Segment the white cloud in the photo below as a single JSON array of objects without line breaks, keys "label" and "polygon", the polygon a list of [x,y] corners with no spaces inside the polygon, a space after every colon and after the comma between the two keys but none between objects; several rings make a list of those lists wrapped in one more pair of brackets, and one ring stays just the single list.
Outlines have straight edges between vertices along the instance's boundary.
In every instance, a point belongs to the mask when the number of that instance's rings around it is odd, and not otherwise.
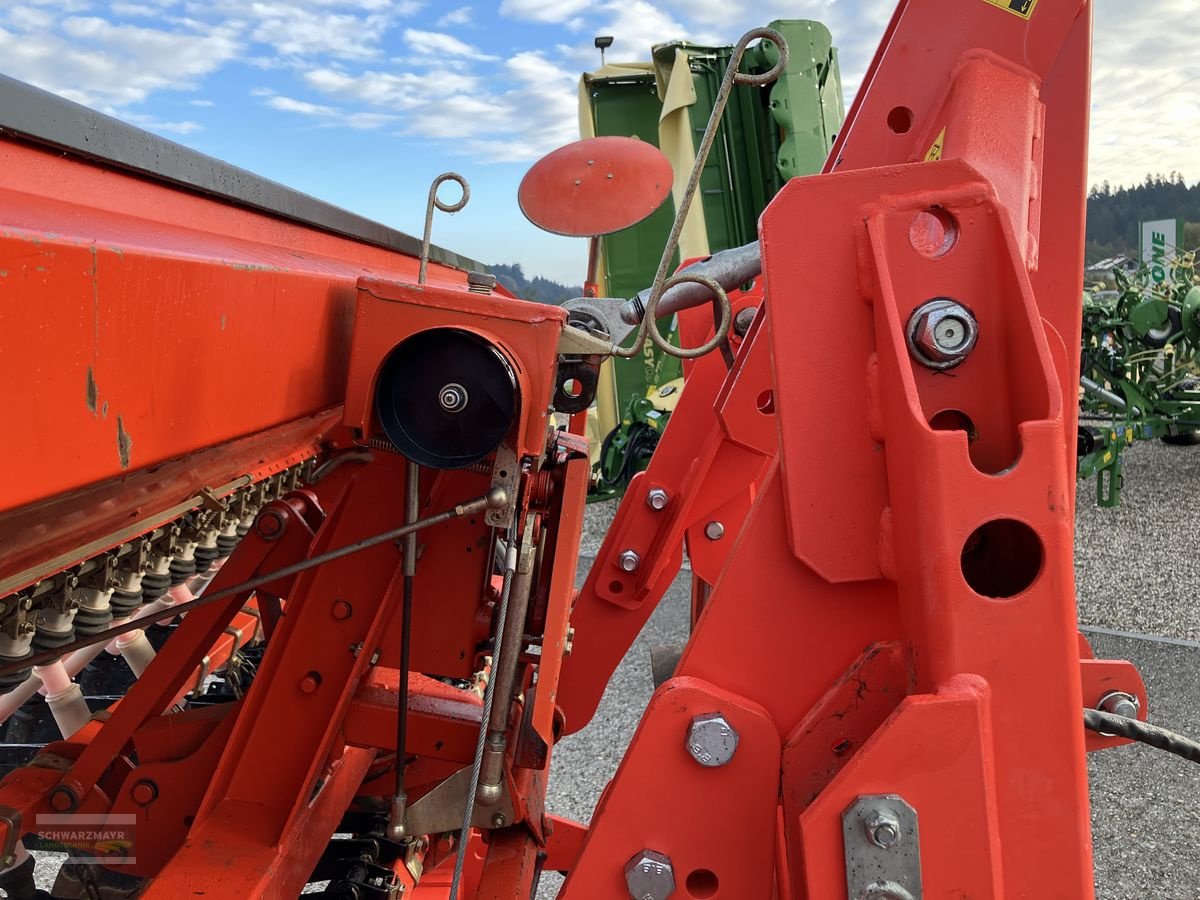
[{"label": "white cloud", "polygon": [[211,107],[215,106],[214,101],[207,99],[194,99],[189,101],[191,105],[198,107]]},{"label": "white cloud", "polygon": [[481,61],[496,61],[500,57],[485,54],[476,48],[448,34],[420,30],[409,28],[404,31],[404,40],[415,52],[428,55],[445,55],[461,57]]},{"label": "white cloud", "polygon": [[463,6],[452,10],[446,13],[439,18],[436,23],[438,27],[443,28],[454,26],[468,26],[472,24],[472,8],[469,6]]},{"label": "white cloud", "polygon": [[567,23],[578,20],[578,15],[588,10],[592,5],[592,0],[502,0],[499,11],[502,15],[521,20],[545,23]]},{"label": "white cloud", "polygon": [[203,31],[167,31],[109,22],[101,18],[72,16],[61,21],[61,34],[37,29],[28,31],[0,29],[0,56],[7,74],[106,111],[145,100],[152,92],[168,89],[189,89],[237,55],[240,47],[234,26],[222,25]]},{"label": "white cloud", "polygon": [[323,104],[316,104],[306,101],[279,95],[272,95],[266,102],[269,107],[281,111],[295,113],[321,120],[320,124],[328,126],[340,125],[359,130],[373,130],[395,122],[397,117],[391,114],[368,112],[354,112]]}]

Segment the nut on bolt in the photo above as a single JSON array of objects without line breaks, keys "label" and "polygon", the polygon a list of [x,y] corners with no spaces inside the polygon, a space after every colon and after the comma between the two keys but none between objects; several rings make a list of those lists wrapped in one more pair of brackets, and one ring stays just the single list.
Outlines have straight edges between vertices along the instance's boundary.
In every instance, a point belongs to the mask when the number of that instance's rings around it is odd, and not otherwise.
[{"label": "nut on bolt", "polygon": [[659,488],[652,488],[647,495],[647,503],[653,510],[661,510],[666,508],[670,502],[670,497],[666,490]]},{"label": "nut on bolt", "polygon": [[618,558],[619,567],[624,571],[628,573],[636,572],[640,564],[640,557],[638,553],[630,548],[621,552]]},{"label": "nut on bolt", "polygon": [[901,834],[901,825],[896,815],[886,808],[877,808],[863,821],[870,841],[882,849],[890,849],[899,843]]},{"label": "nut on bolt", "polygon": [[690,724],[687,736],[687,749],[695,761],[704,767],[718,767],[726,765],[733,757],[736,751],[739,735],[720,712],[696,716]]},{"label": "nut on bolt", "polygon": [[920,363],[928,368],[945,370],[961,364],[973,350],[978,338],[978,326],[974,315],[968,308],[954,300],[942,297],[933,299],[921,305],[912,313],[907,326],[907,336],[910,353]]},{"label": "nut on bolt", "polygon": [[644,849],[632,857],[625,866],[625,877],[630,896],[634,900],[668,900],[675,890],[675,884],[672,863],[667,855],[651,849]]}]

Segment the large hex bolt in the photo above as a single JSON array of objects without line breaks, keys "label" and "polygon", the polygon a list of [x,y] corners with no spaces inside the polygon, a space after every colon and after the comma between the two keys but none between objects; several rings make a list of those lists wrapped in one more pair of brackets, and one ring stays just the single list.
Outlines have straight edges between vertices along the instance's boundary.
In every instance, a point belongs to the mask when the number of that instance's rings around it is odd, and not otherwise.
[{"label": "large hex bolt", "polygon": [[910,317],[907,328],[908,343],[911,355],[921,364],[932,369],[945,370],[961,364],[973,350],[978,338],[978,325],[972,312],[965,306],[949,298],[936,298],[919,306]]},{"label": "large hex bolt", "polygon": [[621,570],[628,573],[633,573],[640,567],[640,556],[635,550],[627,549],[620,553],[618,559],[618,563]]},{"label": "large hex bolt", "polygon": [[661,488],[651,488],[647,495],[647,503],[649,507],[657,511],[661,511],[667,507],[670,500],[670,496],[666,490]]},{"label": "large hex bolt", "polygon": [[675,884],[671,860],[667,855],[651,849],[644,849],[633,856],[625,866],[626,883],[632,900],[667,900],[675,890]]},{"label": "large hex bolt", "polygon": [[736,731],[720,713],[710,713],[696,716],[692,721],[687,734],[687,749],[695,761],[704,767],[718,767],[726,765],[733,757],[736,751],[739,737]]}]

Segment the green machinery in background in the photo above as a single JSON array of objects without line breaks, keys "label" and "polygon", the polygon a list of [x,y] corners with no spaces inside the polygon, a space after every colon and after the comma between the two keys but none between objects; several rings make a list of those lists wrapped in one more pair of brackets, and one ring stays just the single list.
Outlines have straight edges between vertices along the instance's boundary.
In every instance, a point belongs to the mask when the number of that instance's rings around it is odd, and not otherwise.
[{"label": "green machinery in background", "polygon": [[[700,202],[693,205],[680,239],[680,259],[698,258],[756,240],[759,214],[789,178],[819,172],[845,115],[837,56],[829,30],[817,21],[783,20],[769,23],[789,43],[789,63],[783,75],[769,88],[735,86],[700,183]],[[608,65],[583,77],[579,91],[582,136],[634,136],[660,147],[673,164],[677,197],[694,163],[694,146],[703,133],[734,47],[705,47],[681,40],[654,46],[649,62]],[[645,467],[682,389],[680,360],[657,352],[649,341],[642,357],[606,362],[589,425],[595,471],[592,497],[599,500],[621,493],[631,477]],[[639,224],[601,239],[597,270],[600,297],[632,297],[651,284],[674,217],[674,203],[668,203]],[[741,70],[758,73],[769,69],[778,61],[778,49],[765,40],[745,55]]]},{"label": "green machinery in background", "polygon": [[1186,252],[1169,259],[1154,258],[1131,273],[1113,270],[1116,289],[1085,295],[1084,305],[1078,478],[1097,477],[1097,499],[1100,506],[1117,506],[1122,486],[1121,452],[1135,441],[1159,438],[1170,444],[1200,444],[1200,281],[1196,273],[1196,252]]}]

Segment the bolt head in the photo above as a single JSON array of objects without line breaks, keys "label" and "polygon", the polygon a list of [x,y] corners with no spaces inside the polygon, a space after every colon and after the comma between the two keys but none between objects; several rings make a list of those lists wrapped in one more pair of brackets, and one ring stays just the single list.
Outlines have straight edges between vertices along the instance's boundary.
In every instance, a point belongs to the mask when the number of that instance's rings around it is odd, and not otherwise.
[{"label": "bolt head", "polygon": [[667,900],[675,890],[675,884],[671,860],[667,855],[650,849],[644,849],[632,857],[625,866],[625,876],[630,897],[634,900]]},{"label": "bolt head", "polygon": [[630,548],[621,552],[618,558],[619,567],[624,571],[628,573],[635,572],[640,565],[640,557],[638,553]]},{"label": "bolt head", "polygon": [[303,693],[310,694],[315,692],[320,686],[322,678],[319,672],[311,671],[301,679],[300,688]]},{"label": "bolt head", "polygon": [[877,846],[883,849],[890,849],[894,847],[900,842],[901,834],[901,827],[898,819],[889,809],[881,808],[874,811],[865,819],[864,823],[869,839]]},{"label": "bolt head", "polygon": [[439,390],[438,397],[439,404],[444,411],[452,413],[460,412],[467,407],[469,397],[465,388],[457,383],[448,383]]},{"label": "bolt head", "polygon": [[739,311],[734,318],[733,327],[734,332],[738,337],[743,337],[748,333],[749,329],[753,322],[758,310],[757,306],[746,307]]},{"label": "bolt head", "polygon": [[255,527],[258,534],[266,540],[273,540],[279,537],[284,529],[284,523],[282,515],[278,510],[269,508],[263,510],[258,516]]},{"label": "bolt head", "polygon": [[687,736],[687,749],[695,761],[704,767],[720,767],[725,765],[733,758],[738,744],[739,734],[720,713],[710,713],[695,717],[690,724]]},{"label": "bolt head", "polygon": [[467,275],[467,283],[469,288],[481,293],[485,292],[490,293],[494,288],[497,281],[496,276],[490,274],[473,271],[469,271]]},{"label": "bolt head", "polygon": [[711,521],[705,525],[704,533],[707,538],[712,541],[716,541],[722,539],[725,533],[725,528],[722,522],[716,521]]},{"label": "bolt head", "polygon": [[663,488],[652,488],[647,495],[647,503],[653,510],[660,510],[664,509],[668,506],[670,499],[669,495]]},{"label": "bolt head", "polygon": [[951,368],[963,362],[973,349],[978,337],[978,325],[971,311],[961,304],[948,298],[937,298],[923,304],[914,311],[909,321],[908,331],[910,350],[917,361],[930,368],[941,369]]},{"label": "bolt head", "polygon": [[1138,718],[1140,705],[1136,696],[1125,692],[1117,691],[1112,691],[1103,696],[1097,706],[1099,710],[1111,714],[1134,719]]},{"label": "bolt head", "polygon": [[60,784],[51,791],[49,799],[51,807],[57,812],[62,813],[69,813],[74,811],[78,805],[78,798],[75,792],[70,787]]},{"label": "bolt head", "polygon": [[153,802],[157,799],[158,795],[157,785],[153,781],[147,780],[140,780],[134,784],[131,790],[131,796],[134,802],[140,806],[146,806]]}]

